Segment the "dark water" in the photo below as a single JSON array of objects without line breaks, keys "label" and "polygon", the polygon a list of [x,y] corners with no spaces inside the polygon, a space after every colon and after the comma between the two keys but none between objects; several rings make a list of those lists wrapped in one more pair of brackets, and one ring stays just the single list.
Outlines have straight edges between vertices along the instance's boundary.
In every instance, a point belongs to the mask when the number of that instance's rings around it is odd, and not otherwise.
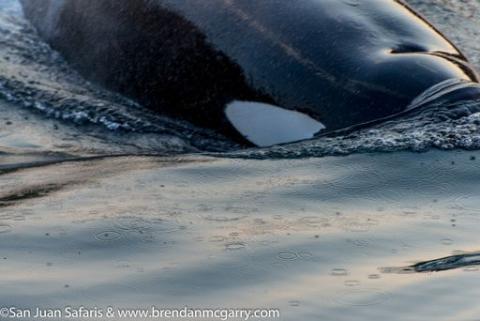
[{"label": "dark water", "polygon": [[340,137],[320,139],[268,149],[239,150],[237,145],[211,132],[168,118],[154,115],[129,100],[100,89],[82,79],[39,39],[22,17],[16,1],[0,2],[0,221],[0,307],[41,308],[72,305],[129,307],[133,308],[153,305],[167,307],[245,307],[280,308],[282,320],[448,320],[471,321],[479,319],[478,298],[480,294],[479,245],[480,120],[479,102],[461,102],[448,106],[432,106],[409,116]]}]

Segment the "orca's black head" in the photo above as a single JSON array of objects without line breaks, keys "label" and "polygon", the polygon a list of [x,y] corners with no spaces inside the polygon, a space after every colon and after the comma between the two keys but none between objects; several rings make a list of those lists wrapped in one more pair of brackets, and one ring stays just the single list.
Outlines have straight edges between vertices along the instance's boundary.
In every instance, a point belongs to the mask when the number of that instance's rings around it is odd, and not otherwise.
[{"label": "orca's black head", "polygon": [[307,139],[318,135],[393,117],[424,105],[431,100],[451,100],[478,96],[477,75],[460,51],[431,25],[400,0],[363,0],[353,5],[351,1],[329,0],[44,0],[21,0],[26,14],[46,40],[57,50],[85,77],[107,88],[135,99],[150,109],[189,121],[197,125],[214,129],[234,139],[260,146],[266,146]]},{"label": "orca's black head", "polygon": [[[331,0],[273,1],[235,0],[224,1],[218,0],[216,4],[223,8],[222,14],[214,15],[210,18],[226,21],[232,20],[226,31],[233,39],[219,39],[214,45],[241,66],[252,87],[268,94],[272,98],[268,104],[263,101],[234,101],[226,107],[227,118],[238,131],[254,144],[262,146],[307,139],[323,133],[332,133],[353,127],[363,126],[397,116],[433,102],[450,102],[456,99],[480,97],[477,74],[461,52],[437,30],[402,1],[386,1],[364,0],[354,7],[347,1]],[[207,35],[214,31],[208,25],[202,28]],[[196,14],[190,14],[191,19],[196,19]],[[222,7],[219,2],[229,3]]]}]

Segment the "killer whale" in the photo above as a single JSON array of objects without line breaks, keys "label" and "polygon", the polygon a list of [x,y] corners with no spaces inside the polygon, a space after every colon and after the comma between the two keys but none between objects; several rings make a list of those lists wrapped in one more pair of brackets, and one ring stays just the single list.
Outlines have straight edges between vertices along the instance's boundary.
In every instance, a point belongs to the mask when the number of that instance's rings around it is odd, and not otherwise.
[{"label": "killer whale", "polygon": [[187,120],[197,125],[212,128],[239,141],[265,146],[311,138],[317,135],[389,118],[421,106],[424,102],[439,99],[461,99],[480,96],[477,74],[464,56],[449,40],[401,0],[207,0],[21,0],[25,14],[48,43],[57,50],[85,77],[107,88],[133,98],[153,110]]}]

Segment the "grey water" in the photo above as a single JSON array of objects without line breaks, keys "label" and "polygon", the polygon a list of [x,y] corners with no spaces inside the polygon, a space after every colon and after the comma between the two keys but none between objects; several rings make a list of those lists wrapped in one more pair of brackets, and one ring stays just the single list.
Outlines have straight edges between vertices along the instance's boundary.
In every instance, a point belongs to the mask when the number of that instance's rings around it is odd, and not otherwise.
[{"label": "grey water", "polygon": [[[60,56],[39,40],[31,26],[23,18],[17,0],[2,0],[0,10],[0,306],[26,309],[74,306],[132,308],[155,306],[169,308],[278,308],[281,313],[280,320],[451,320],[468,321],[479,320],[480,272],[480,189],[480,102],[466,101],[447,106],[432,106],[406,117],[344,135],[263,149],[240,150],[236,144],[212,132],[149,112],[130,100],[96,87],[73,72]],[[439,0],[410,1],[456,40],[478,66],[476,47],[479,3],[473,0],[449,4]]]}]

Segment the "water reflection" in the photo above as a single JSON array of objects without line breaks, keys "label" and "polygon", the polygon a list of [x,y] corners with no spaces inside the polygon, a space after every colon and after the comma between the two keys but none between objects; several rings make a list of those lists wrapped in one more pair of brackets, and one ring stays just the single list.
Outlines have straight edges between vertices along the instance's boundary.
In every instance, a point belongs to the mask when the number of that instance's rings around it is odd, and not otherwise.
[{"label": "water reflection", "polygon": [[[418,306],[419,296],[426,297],[434,304],[456,299],[448,312],[461,316],[464,310],[476,311],[477,303],[472,299],[457,302],[466,290],[472,297],[476,296],[478,254],[473,253],[478,240],[479,221],[475,214],[480,205],[472,198],[460,198],[475,192],[478,163],[470,159],[473,154],[468,152],[431,152],[426,154],[397,153],[371,156],[275,161],[232,160],[194,157],[171,158],[138,156],[69,160],[49,165],[22,167],[1,176],[0,197],[8,197],[18,191],[18,181],[24,190],[35,190],[42,186],[63,186],[33,197],[16,198],[0,211],[0,265],[2,289],[0,300],[6,304],[30,306],[57,304],[86,304],[126,306],[163,303],[168,306],[260,306],[281,308],[283,319],[301,318],[305,320],[331,319],[340,320],[373,320],[395,313],[393,320],[405,320],[410,316],[430,318],[437,312]],[[378,267],[409,266],[411,270],[384,269],[380,272],[425,272],[451,269],[444,273],[379,273]],[[442,257],[454,250],[463,250],[448,258],[418,263],[420,257]],[[356,318],[346,317],[345,310]],[[446,289],[439,297],[438,289]]]}]

